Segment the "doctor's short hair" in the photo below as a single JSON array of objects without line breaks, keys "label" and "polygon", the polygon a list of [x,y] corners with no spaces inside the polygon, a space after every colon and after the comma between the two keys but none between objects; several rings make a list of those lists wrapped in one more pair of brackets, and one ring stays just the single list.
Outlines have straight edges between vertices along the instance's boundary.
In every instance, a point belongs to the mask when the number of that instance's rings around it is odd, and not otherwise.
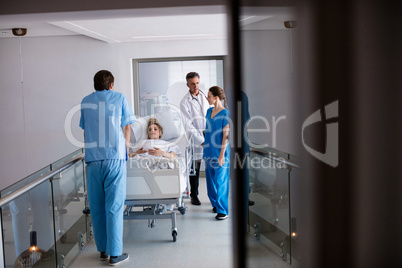
[{"label": "doctor's short hair", "polygon": [[196,72],[189,72],[186,76],[186,81],[187,83],[189,79],[197,77],[200,78],[200,75]]},{"label": "doctor's short hair", "polygon": [[94,77],[94,86],[95,90],[99,91],[106,90],[104,89],[109,90],[109,89],[111,85],[114,81],[114,78],[111,72],[107,70],[101,70],[97,72]]}]

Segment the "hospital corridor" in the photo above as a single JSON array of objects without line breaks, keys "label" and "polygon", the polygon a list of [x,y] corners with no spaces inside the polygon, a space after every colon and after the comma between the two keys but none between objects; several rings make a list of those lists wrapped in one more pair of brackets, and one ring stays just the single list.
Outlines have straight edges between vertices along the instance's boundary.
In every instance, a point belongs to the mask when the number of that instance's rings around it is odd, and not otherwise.
[{"label": "hospital corridor", "polygon": [[402,267],[402,138],[402,19],[402,1],[274,0],[155,0],[141,1],[119,0],[108,1],[88,0],[51,1],[47,0],[2,1],[0,9],[0,227],[0,268],[90,268],[106,266],[168,268],[180,267],[199,268],[357,268]]},{"label": "hospital corridor", "polygon": [[[205,177],[200,177],[200,196],[201,206],[195,206],[191,204],[189,199],[185,200],[189,209],[185,215],[177,214],[177,226],[178,234],[176,242],[172,242],[171,232],[171,225],[169,219],[156,220],[154,228],[149,228],[147,220],[125,220],[124,225],[124,251],[130,255],[130,260],[118,267],[153,267],[157,268],[170,267],[221,267],[228,268],[233,267],[231,243],[232,243],[232,220],[231,215],[226,221],[216,221],[210,203],[206,194],[206,186]],[[259,242],[254,237],[250,236],[247,241],[250,254],[249,267],[268,267],[287,268],[291,266],[285,262],[274,252]],[[85,247],[71,264],[71,267],[100,267],[107,266],[107,262],[101,263],[93,239]]]},{"label": "hospital corridor", "polygon": [[[99,253],[96,248],[86,190],[85,168],[82,150],[78,150],[29,176],[17,184],[0,191],[4,203],[11,195],[18,195],[9,204],[2,207],[2,231],[5,267],[67,267],[97,267],[108,266],[108,261],[99,261]],[[201,170],[198,196],[202,205],[192,205],[185,187],[183,196],[179,191],[178,198],[166,198],[172,194],[163,194],[166,184],[162,183],[159,188],[153,188],[153,179],[164,175],[171,170],[155,170],[150,173],[152,177],[148,178],[152,199],[145,200],[143,190],[137,198],[135,193],[127,194],[126,211],[130,204],[136,204],[128,214],[124,213],[123,249],[131,258],[120,266],[123,267],[207,267],[233,267],[233,223],[232,185],[229,194],[229,219],[217,221],[207,194],[205,173]],[[289,267],[289,252],[284,256],[280,244],[286,241],[286,232],[289,211],[285,204],[278,204],[267,210],[271,195],[264,193],[267,189],[256,182],[256,188],[262,187],[266,190],[254,189],[250,196],[254,200],[248,221],[252,223],[247,228],[246,244],[249,267],[265,267],[269,265],[281,268]],[[19,195],[22,190],[36,184],[38,185],[26,193]],[[133,175],[129,171],[127,180],[134,180],[140,173]],[[258,172],[251,171],[253,177],[259,177]],[[143,186],[139,180],[134,190]],[[52,244],[53,234],[57,242]],[[252,155],[257,158],[262,154]],[[178,202],[171,206],[170,202]],[[131,212],[138,213],[132,216]],[[170,184],[175,184],[173,179]]]}]

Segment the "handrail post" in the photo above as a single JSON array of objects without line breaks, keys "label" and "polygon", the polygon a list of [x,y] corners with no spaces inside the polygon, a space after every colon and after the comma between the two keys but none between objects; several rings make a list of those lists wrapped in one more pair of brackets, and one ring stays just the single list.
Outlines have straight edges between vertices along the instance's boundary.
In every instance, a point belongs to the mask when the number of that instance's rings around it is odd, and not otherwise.
[{"label": "handrail post", "polygon": [[3,224],[2,216],[3,214],[2,207],[0,207],[0,225],[1,229],[0,236],[0,264],[2,264],[2,267],[5,267],[5,261],[4,254],[5,256],[3,245],[3,227],[2,222]]}]

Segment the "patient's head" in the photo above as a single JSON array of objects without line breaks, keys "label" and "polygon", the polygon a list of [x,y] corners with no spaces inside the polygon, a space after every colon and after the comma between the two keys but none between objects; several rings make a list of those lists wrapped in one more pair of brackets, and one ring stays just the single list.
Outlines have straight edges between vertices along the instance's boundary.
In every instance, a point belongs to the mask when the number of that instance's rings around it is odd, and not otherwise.
[{"label": "patient's head", "polygon": [[158,122],[156,118],[150,118],[148,122],[148,138],[151,139],[159,139],[161,138],[163,133],[163,129],[161,125]]}]

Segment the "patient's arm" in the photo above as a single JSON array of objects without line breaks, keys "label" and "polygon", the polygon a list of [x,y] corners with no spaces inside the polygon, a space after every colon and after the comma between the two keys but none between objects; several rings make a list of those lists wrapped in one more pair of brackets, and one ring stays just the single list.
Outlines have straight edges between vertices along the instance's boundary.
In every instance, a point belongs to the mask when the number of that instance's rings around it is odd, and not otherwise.
[{"label": "patient's arm", "polygon": [[139,149],[135,152],[129,154],[129,157],[133,157],[139,154],[142,154],[147,152],[145,149],[144,151],[142,146],[140,149]]},{"label": "patient's arm", "polygon": [[177,154],[176,153],[172,151],[170,152],[166,152],[160,149],[161,148],[154,147],[154,149],[151,149],[147,152],[151,155],[157,156],[161,156],[170,159],[175,159],[177,158]]}]

